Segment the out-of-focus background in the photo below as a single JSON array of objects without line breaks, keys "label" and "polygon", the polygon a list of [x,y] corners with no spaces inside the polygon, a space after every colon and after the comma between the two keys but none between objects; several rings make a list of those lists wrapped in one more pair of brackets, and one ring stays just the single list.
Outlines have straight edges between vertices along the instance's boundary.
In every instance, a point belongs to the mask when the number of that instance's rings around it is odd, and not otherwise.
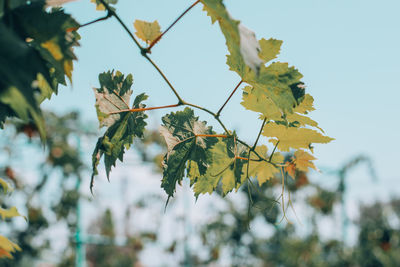
[{"label": "out-of-focus background", "polygon": [[[0,260],[0,266],[272,266],[400,266],[400,176],[397,169],[399,142],[400,87],[397,79],[400,75],[400,37],[397,33],[400,22],[398,1],[330,1],[326,0],[282,1],[226,1],[226,5],[232,16],[254,31],[258,38],[276,38],[284,41],[279,60],[297,67],[303,75],[307,90],[315,98],[316,110],[310,114],[335,141],[315,147],[316,164],[322,172],[296,173],[296,179],[288,181],[282,205],[280,177],[259,187],[253,184],[244,185],[240,191],[224,198],[217,194],[200,196],[196,201],[187,182],[183,183],[165,210],[166,195],[160,188],[160,154],[166,151],[157,129],[162,115],[170,111],[149,111],[149,128],[145,140],[137,140],[123,162],[113,169],[109,183],[102,171],[97,178],[93,197],[89,190],[91,155],[97,138],[101,133],[97,126],[92,87],[98,87],[98,73],[114,69],[134,76],[133,91],[149,93],[148,106],[175,104],[176,100],[154,69],[145,61],[117,22],[113,18],[79,29],[82,39],[76,53],[79,59],[74,68],[74,83],[45,103],[48,140],[44,150],[32,125],[11,125],[0,132],[0,175],[14,184],[15,192],[4,202],[14,205],[29,218],[29,224],[18,218],[0,228],[22,247],[13,260]],[[217,110],[240,79],[225,65],[227,49],[218,25],[211,25],[210,19],[198,4],[153,48],[151,56],[162,68],[186,100]],[[134,19],[158,20],[163,30],[193,2],[180,0],[170,1],[137,1],[119,0],[116,11],[132,30]],[[260,126],[256,115],[240,106],[241,93],[236,93],[220,117],[245,140],[252,143]],[[81,0],[64,6],[81,24],[103,16],[89,0]],[[197,116],[219,128],[207,113],[195,112]]]}]

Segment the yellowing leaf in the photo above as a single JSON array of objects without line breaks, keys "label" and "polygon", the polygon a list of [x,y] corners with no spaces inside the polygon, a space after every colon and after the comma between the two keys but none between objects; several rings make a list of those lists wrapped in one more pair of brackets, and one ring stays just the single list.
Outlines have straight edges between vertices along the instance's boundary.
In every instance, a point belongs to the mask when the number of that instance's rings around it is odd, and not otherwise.
[{"label": "yellowing leaf", "polygon": [[[272,164],[264,161],[253,161],[250,160],[248,164],[249,164],[249,176],[253,177],[257,177],[257,178],[259,185],[261,185],[270,179],[274,177],[275,173],[279,173],[279,169]],[[264,145],[260,146],[258,146],[255,150],[259,155],[264,157],[268,159],[267,150],[269,149]],[[273,158],[274,160],[273,162],[279,161],[283,161],[283,157],[279,154],[281,153],[275,153]],[[255,159],[257,160],[259,158],[253,153],[252,152],[250,159]]]},{"label": "yellowing leaf", "polygon": [[50,40],[41,44],[42,47],[48,50],[53,57],[57,60],[61,60],[63,57],[63,55],[59,46],[54,40]]},{"label": "yellowing leaf", "polygon": [[160,26],[157,21],[157,20],[153,22],[148,22],[140,20],[135,20],[134,25],[135,30],[136,28],[136,32],[135,34],[142,40],[148,44],[149,44],[153,41],[159,36],[161,35],[161,31]]},{"label": "yellowing leaf", "polygon": [[4,221],[4,219],[6,219],[15,217],[19,217],[20,216],[25,218],[24,216],[19,213],[16,207],[11,207],[10,209],[6,209],[0,208],[0,215]]},{"label": "yellowing leaf", "polygon": [[3,189],[4,193],[12,192],[13,189],[12,188],[6,181],[1,178],[0,179],[0,185]]},{"label": "yellowing leaf", "polygon": [[[106,10],[105,6],[98,0],[91,0],[92,3],[96,4],[96,10],[101,11],[102,11]],[[117,0],[106,0],[104,1],[108,4],[116,4],[117,2]],[[115,8],[111,7],[112,10],[115,10],[113,9]]]},{"label": "yellowing leaf", "polygon": [[281,46],[283,42],[283,41],[271,38],[267,40],[263,38],[259,42],[259,43],[261,50],[259,53],[259,57],[264,61],[264,63],[268,62],[271,60],[276,58],[280,51]]},{"label": "yellowing leaf", "polygon": [[275,145],[279,140],[278,148],[282,151],[289,151],[291,147],[295,149],[302,148],[308,148],[313,143],[327,143],[335,139],[323,135],[315,130],[305,128],[289,127],[271,122],[264,126],[262,135],[269,137],[273,137],[269,141]]},{"label": "yellowing leaf", "polygon": [[18,245],[14,243],[7,238],[3,236],[0,235],[0,258],[4,257],[13,258],[11,254],[12,253],[16,251],[20,251],[21,249]]},{"label": "yellowing leaf", "polygon": [[244,147],[237,144],[237,151],[232,151],[232,145],[235,146],[230,139],[222,141],[220,140],[210,149],[211,161],[206,173],[198,178],[194,186],[194,190],[196,197],[200,194],[210,193],[211,194],[217,186],[219,182],[221,182],[223,194],[226,194],[234,189],[238,189],[247,178],[244,172],[243,166],[248,162],[246,161],[235,157],[237,156],[244,157],[246,153]]},{"label": "yellowing leaf", "polygon": [[306,114],[311,111],[315,110],[314,106],[313,105],[314,100],[312,96],[308,94],[305,94],[303,99],[301,103],[294,109],[294,112],[297,112],[302,114]]},{"label": "yellowing leaf", "polygon": [[226,40],[226,44],[230,54],[228,57],[228,64],[230,68],[240,74],[244,72],[243,69],[248,69],[255,73],[257,72],[262,62],[258,55],[260,48],[254,33],[242,25],[239,21],[232,18],[226,9],[222,0],[200,0],[204,5],[204,9],[211,18],[213,24],[218,21],[221,30]]},{"label": "yellowing leaf", "polygon": [[72,76],[73,64],[72,60],[65,60],[64,63],[64,71],[66,75],[69,79],[72,84]]},{"label": "yellowing leaf", "polygon": [[293,178],[295,178],[296,170],[296,166],[294,162],[290,162],[289,164],[285,166],[285,171]]},{"label": "yellowing leaf", "polygon": [[309,167],[315,170],[319,170],[317,168],[312,161],[316,159],[314,156],[302,150],[297,150],[294,154],[294,162],[296,166],[296,168],[302,171],[307,172]]},{"label": "yellowing leaf", "polygon": [[296,123],[300,124],[295,126],[303,126],[310,125],[310,126],[318,128],[321,132],[325,132],[319,127],[317,122],[306,116],[297,113],[293,113],[291,114],[287,114],[286,118],[288,122],[292,122],[293,123],[298,122]]},{"label": "yellowing leaf", "polygon": [[246,109],[261,113],[262,115],[262,119],[266,118],[269,120],[282,120],[282,113],[272,100],[265,95],[266,94],[261,93],[253,88],[246,86],[243,90],[243,100],[241,103]]}]

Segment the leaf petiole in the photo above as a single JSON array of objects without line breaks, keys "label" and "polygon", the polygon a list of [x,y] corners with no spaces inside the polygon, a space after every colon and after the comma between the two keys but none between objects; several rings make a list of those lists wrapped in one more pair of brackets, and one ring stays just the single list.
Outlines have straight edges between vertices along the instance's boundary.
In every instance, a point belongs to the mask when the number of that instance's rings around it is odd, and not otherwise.
[{"label": "leaf petiole", "polygon": [[140,112],[150,110],[162,109],[167,108],[177,107],[181,105],[182,104],[174,104],[172,105],[161,106],[155,107],[141,108],[129,109],[125,109],[113,112],[108,113],[108,115],[119,114],[119,113],[128,112]]}]

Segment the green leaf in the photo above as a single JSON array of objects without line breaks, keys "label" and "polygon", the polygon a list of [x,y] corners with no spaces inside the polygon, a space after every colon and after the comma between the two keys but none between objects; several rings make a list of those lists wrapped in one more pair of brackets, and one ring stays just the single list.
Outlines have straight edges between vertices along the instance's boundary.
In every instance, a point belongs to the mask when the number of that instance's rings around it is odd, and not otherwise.
[{"label": "green leaf", "polygon": [[163,124],[160,128],[160,132],[167,144],[168,151],[164,158],[163,167],[163,177],[161,187],[165,190],[169,197],[173,196],[176,187],[176,183],[180,183],[184,177],[187,166],[187,162],[190,161],[189,169],[193,170],[188,172],[188,176],[199,174],[201,175],[205,173],[209,164],[209,159],[207,150],[211,148],[217,141],[217,137],[203,137],[197,135],[213,135],[212,127],[206,126],[206,122],[199,121],[194,115],[193,109],[186,108],[182,111],[174,112],[166,115],[162,118]]},{"label": "green leaf", "polygon": [[260,48],[254,33],[245,27],[237,20],[232,19],[225,7],[222,0],[200,0],[204,5],[204,9],[211,18],[212,23],[218,22],[222,32],[225,37],[227,46],[230,54],[227,61],[231,60],[235,61],[237,66],[246,66],[254,72],[257,73],[262,62],[262,61],[258,55]]},{"label": "green leaf", "polygon": [[291,147],[294,149],[305,148],[309,149],[312,143],[327,143],[335,139],[323,135],[317,131],[307,128],[287,127],[283,125],[272,122],[270,122],[265,125],[262,134],[268,137],[273,137],[269,141],[275,145],[279,140],[278,148],[282,151],[289,151]]},{"label": "green leaf", "polygon": [[201,194],[209,193],[210,194],[214,191],[219,183],[220,182],[222,186],[222,193],[225,195],[234,189],[238,189],[247,178],[243,168],[247,161],[236,157],[246,157],[246,148],[239,144],[234,144],[234,138],[227,138],[229,139],[220,141],[211,148],[210,153],[211,157],[210,161],[211,163],[205,174],[199,177],[194,185],[194,190],[196,197]]},{"label": "green leaf", "polygon": [[72,61],[76,58],[72,50],[80,36],[75,31],[67,31],[72,27],[78,27],[78,23],[60,9],[45,10],[44,1],[33,1],[29,4],[24,1],[10,1],[9,9],[4,11],[3,18],[0,22],[0,55],[2,59],[0,63],[0,74],[2,78],[0,82],[0,127],[8,116],[16,116],[26,121],[33,120],[38,128],[42,139],[45,137],[43,120],[39,105],[46,98],[50,98],[53,93],[57,93],[57,88],[59,83],[65,84],[65,76],[71,79]]},{"label": "green leaf", "polygon": [[[147,116],[143,111],[135,112],[126,111],[115,114],[109,114],[109,112],[116,111],[120,111],[123,109],[129,109],[129,101],[132,94],[131,88],[133,80],[130,74],[125,78],[121,72],[108,71],[99,75],[100,88],[95,88],[96,102],[96,108],[100,125],[108,127],[103,136],[99,138],[92,156],[92,162],[93,170],[91,188],[93,187],[93,182],[94,176],[98,174],[97,166],[104,155],[104,160],[107,177],[108,179],[112,166],[115,166],[117,158],[122,162],[125,149],[129,149],[135,137],[143,138],[143,135],[146,124],[145,120]],[[144,108],[145,104],[140,103],[148,98],[145,94],[139,94],[135,99],[131,109]]]}]

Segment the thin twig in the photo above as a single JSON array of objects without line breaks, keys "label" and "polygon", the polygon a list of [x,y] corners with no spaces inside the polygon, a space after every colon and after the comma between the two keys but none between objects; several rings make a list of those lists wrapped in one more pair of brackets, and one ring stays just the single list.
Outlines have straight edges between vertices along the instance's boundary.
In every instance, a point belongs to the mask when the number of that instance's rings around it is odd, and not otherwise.
[{"label": "thin twig", "polygon": [[278,145],[280,141],[278,140],[270,156],[268,160],[269,163],[271,163],[272,158]]},{"label": "thin twig", "polygon": [[190,10],[201,1],[199,0],[198,0],[195,2],[180,15],[167,29],[151,42],[148,48],[146,48],[146,51],[147,53],[151,53],[151,48],[167,33],[182,17]]},{"label": "thin twig", "polygon": [[78,27],[80,28],[96,23],[101,21],[106,20],[112,16],[112,14],[108,11],[106,16],[102,17],[86,23],[84,24],[82,24]]},{"label": "thin twig", "polygon": [[143,54],[144,49],[137,40],[134,36],[133,34],[126,25],[121,19],[109,5],[104,1],[106,0],[99,0],[104,6],[110,14],[116,18],[121,25],[131,38],[139,49],[140,49],[141,53]]},{"label": "thin twig", "polygon": [[218,111],[216,115],[216,117],[219,117],[221,112],[222,112],[223,109],[229,101],[234,94],[241,84],[242,84],[243,80],[241,80],[236,86],[228,98]]},{"label": "thin twig", "polygon": [[168,85],[173,92],[177,98],[179,102],[179,104],[183,104],[184,102],[184,101],[180,96],[174,87],[170,82],[168,79],[158,66],[149,58],[147,54],[142,54],[153,66],[158,72],[161,75],[164,80]]},{"label": "thin twig", "polygon": [[172,105],[161,106],[155,107],[141,108],[129,109],[121,110],[108,113],[108,115],[116,114],[126,112],[140,112],[150,110],[154,110],[168,108],[177,107],[181,105],[179,104],[174,104]]},{"label": "thin twig", "polygon": [[259,132],[255,142],[252,148],[252,150],[255,150],[256,147],[260,137],[265,124],[267,119],[265,118],[263,121],[262,125]]},{"label": "thin twig", "polygon": [[216,137],[227,138],[230,136],[226,135],[212,134],[196,134],[197,137]]}]

